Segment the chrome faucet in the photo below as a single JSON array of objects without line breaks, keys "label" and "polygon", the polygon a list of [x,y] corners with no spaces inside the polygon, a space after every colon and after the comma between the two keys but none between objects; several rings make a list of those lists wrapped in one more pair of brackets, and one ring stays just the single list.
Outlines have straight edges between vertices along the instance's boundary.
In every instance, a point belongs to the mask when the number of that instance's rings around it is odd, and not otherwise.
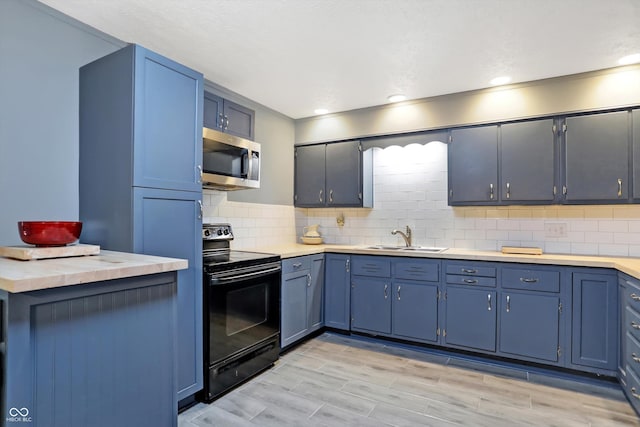
[{"label": "chrome faucet", "polygon": [[410,247],[412,242],[411,241],[412,237],[410,228],[407,224],[406,229],[406,234],[403,232],[399,230],[395,229],[390,233],[393,235],[400,234],[403,238],[407,247]]}]

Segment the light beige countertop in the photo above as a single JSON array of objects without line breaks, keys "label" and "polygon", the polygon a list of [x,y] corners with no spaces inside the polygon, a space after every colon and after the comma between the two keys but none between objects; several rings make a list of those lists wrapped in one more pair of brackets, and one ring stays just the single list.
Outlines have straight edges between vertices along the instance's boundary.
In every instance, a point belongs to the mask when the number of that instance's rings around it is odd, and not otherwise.
[{"label": "light beige countertop", "polygon": [[0,289],[10,292],[15,293],[66,286],[166,272],[186,269],[188,265],[188,260],[101,250],[99,255],[47,259],[24,261],[0,257]]},{"label": "light beige countertop", "polygon": [[329,244],[315,245],[293,244],[286,245],[256,247],[249,250],[279,254],[283,259],[294,257],[328,252],[333,253],[394,256],[485,261],[509,262],[586,267],[613,268],[640,280],[640,258],[623,257],[589,256],[557,254],[528,255],[506,254],[496,251],[486,251],[451,248],[439,253],[433,253],[412,251],[412,252],[392,250],[367,249],[367,245],[335,245]]}]

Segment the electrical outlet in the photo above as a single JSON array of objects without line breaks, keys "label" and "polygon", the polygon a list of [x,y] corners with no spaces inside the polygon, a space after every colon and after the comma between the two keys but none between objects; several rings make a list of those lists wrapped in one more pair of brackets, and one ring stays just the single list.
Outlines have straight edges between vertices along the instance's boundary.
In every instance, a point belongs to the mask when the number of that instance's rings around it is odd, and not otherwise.
[{"label": "electrical outlet", "polygon": [[545,223],[545,237],[550,238],[560,238],[567,237],[567,223]]}]

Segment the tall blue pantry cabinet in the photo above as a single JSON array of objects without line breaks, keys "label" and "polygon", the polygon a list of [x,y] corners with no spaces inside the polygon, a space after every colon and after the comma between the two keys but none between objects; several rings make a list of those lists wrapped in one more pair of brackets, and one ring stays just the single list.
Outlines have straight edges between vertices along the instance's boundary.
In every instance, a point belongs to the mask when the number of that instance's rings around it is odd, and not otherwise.
[{"label": "tall blue pantry cabinet", "polygon": [[[137,45],[130,45],[80,68],[80,146],[79,169],[80,219],[83,223],[82,242],[100,245],[103,249],[188,259],[189,268],[178,273],[177,297],[176,378],[178,401],[190,397],[203,387],[202,336],[202,187],[201,183],[203,79],[202,74]],[[157,356],[149,353],[150,360]]]}]

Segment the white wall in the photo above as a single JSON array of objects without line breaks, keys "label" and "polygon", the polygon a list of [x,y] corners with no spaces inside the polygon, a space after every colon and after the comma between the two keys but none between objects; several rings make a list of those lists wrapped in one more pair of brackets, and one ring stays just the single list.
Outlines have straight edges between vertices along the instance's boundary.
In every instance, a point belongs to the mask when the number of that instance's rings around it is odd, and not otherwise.
[{"label": "white wall", "polygon": [[[418,245],[493,250],[499,250],[503,245],[540,247],[547,253],[629,256],[640,257],[640,205],[574,206],[447,207],[447,148],[445,143],[432,142],[425,145],[416,144],[401,148],[374,149],[374,209],[298,209],[290,207],[227,202],[224,193],[213,192],[210,200],[205,199],[205,220],[231,222],[237,232],[233,248],[248,248],[263,245],[295,242],[305,225],[320,224],[320,231],[327,243],[360,245],[379,244],[403,244],[402,238],[391,235],[391,230],[409,225],[413,232],[413,244]],[[566,228],[566,237],[548,237],[547,228],[559,226]],[[344,215],[345,227],[337,226],[337,215]]]}]

